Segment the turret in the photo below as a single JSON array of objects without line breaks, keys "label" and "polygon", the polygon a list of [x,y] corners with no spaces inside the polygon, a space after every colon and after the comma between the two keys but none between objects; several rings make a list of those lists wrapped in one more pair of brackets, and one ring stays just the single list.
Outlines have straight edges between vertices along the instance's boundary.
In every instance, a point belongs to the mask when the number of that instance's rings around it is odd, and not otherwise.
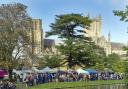
[{"label": "turret", "polygon": [[99,19],[101,22],[102,17],[100,13],[98,17]]},{"label": "turret", "polygon": [[109,30],[108,37],[108,41],[110,44],[111,40],[111,32]]},{"label": "turret", "polygon": [[88,12],[87,17],[90,18],[90,13],[89,14]]}]

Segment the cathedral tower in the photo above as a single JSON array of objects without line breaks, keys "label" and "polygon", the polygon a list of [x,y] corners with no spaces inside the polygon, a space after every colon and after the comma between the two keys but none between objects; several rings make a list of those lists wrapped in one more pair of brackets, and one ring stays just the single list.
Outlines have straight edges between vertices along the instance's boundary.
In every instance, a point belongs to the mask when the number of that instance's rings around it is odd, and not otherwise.
[{"label": "cathedral tower", "polygon": [[100,15],[95,18],[94,19],[92,24],[93,24],[94,35],[97,39],[98,38],[101,36],[101,16]]},{"label": "cathedral tower", "polygon": [[87,36],[92,38],[95,42],[97,45],[97,40],[100,36],[101,38],[101,22],[102,24],[101,19],[101,15],[98,16],[93,19],[92,20],[92,24],[91,22],[90,27],[91,28],[87,29],[86,28]]},{"label": "cathedral tower", "polygon": [[33,54],[37,54],[41,52],[42,52],[43,47],[42,43],[43,44],[42,40],[43,41],[42,37],[43,38],[42,34],[43,36],[42,27],[42,21],[39,19],[33,19],[32,22],[33,26],[32,33],[32,44],[33,42],[32,46],[32,50]]},{"label": "cathedral tower", "polygon": [[111,32],[109,30],[108,37],[108,43],[107,47],[108,45],[107,49],[108,47],[107,55],[111,54],[111,50],[112,52],[111,47]]},{"label": "cathedral tower", "polygon": [[110,44],[111,40],[111,34],[109,30],[108,37],[108,41]]},{"label": "cathedral tower", "polygon": [[[101,19],[101,15],[98,16],[93,19],[92,18],[92,23],[90,24],[90,28],[89,29],[85,29],[85,30],[87,33],[88,37],[97,38],[101,36],[101,22],[102,24]],[[90,17],[89,14],[88,17]]]}]

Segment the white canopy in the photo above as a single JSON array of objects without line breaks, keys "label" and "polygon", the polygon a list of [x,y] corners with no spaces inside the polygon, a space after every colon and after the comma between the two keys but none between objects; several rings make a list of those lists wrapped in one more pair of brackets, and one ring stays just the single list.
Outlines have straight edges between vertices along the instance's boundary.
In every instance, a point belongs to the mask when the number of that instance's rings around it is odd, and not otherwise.
[{"label": "white canopy", "polygon": [[80,75],[80,73],[89,75],[89,72],[84,70],[80,68],[77,70],[75,70],[79,73]]},{"label": "white canopy", "polygon": [[45,73],[50,71],[52,69],[48,67],[43,68],[45,69],[40,70],[40,72]]},{"label": "white canopy", "polygon": [[57,73],[58,69],[56,68],[52,68],[54,69],[50,69],[49,72],[52,73]]},{"label": "white canopy", "polygon": [[13,69],[13,71],[12,72],[17,74],[21,74],[22,72],[19,70]]},{"label": "white canopy", "polygon": [[38,72],[41,71],[36,68],[36,67],[32,67],[32,69],[34,72]]}]

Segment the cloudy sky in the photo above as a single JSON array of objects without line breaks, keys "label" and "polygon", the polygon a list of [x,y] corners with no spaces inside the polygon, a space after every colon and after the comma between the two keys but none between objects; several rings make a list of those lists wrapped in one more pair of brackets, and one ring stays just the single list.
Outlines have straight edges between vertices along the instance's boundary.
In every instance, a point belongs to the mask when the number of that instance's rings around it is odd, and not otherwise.
[{"label": "cloudy sky", "polygon": [[107,38],[108,33],[110,30],[111,34],[111,40],[115,42],[120,42],[127,43],[128,39],[128,34],[126,33],[128,25],[128,23],[123,22],[119,21],[119,17],[114,16],[113,11],[114,10],[121,10],[125,9],[125,6],[128,5],[128,0],[0,0],[0,4],[11,3],[18,2],[22,3],[27,6],[28,6],[28,8],[27,10],[29,15],[33,18],[37,18],[42,19],[42,27],[44,31],[45,32],[50,30],[51,28],[49,27],[50,23],[54,22],[55,15],[71,13],[79,13],[85,15],[86,15],[89,13],[91,14],[89,15],[93,18],[99,15],[103,16],[102,17],[102,35],[103,35]]}]

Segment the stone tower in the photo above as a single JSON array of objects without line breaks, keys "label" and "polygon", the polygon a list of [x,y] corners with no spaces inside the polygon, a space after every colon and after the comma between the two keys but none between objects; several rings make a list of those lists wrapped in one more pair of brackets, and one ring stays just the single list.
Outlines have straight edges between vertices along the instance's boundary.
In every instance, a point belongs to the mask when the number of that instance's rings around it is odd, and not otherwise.
[{"label": "stone tower", "polygon": [[95,30],[93,31],[94,33],[93,32],[94,37],[99,38],[101,35],[101,16],[100,15],[95,18],[94,19],[92,23],[92,30]]},{"label": "stone tower", "polygon": [[108,37],[108,54],[107,55],[111,54],[112,50],[111,47],[111,32],[109,30]]},{"label": "stone tower", "polygon": [[93,41],[94,41],[96,45],[98,45],[103,48],[106,54],[106,55],[111,54],[111,44],[110,39],[111,41],[111,36],[110,31],[108,35],[108,40],[103,36],[101,36],[101,26],[102,24],[101,19],[101,15],[98,16],[96,16],[96,17],[92,19],[92,22],[89,29],[85,29],[86,33],[85,36],[90,37],[91,37]]},{"label": "stone tower", "polygon": [[101,38],[101,22],[102,24],[101,20],[101,16],[100,15],[98,16],[93,19],[92,18],[92,23],[90,24],[90,28],[89,29],[85,29],[85,30],[87,34],[86,35],[87,37],[91,37],[95,42],[97,45],[97,40],[100,36]]},{"label": "stone tower", "polygon": [[41,19],[33,19],[32,22],[33,26],[32,24],[33,27],[32,32],[32,52],[33,54],[37,54],[41,52],[42,52],[43,48],[43,41],[42,43],[43,39],[43,35],[42,28],[42,23]]},{"label": "stone tower", "polygon": [[111,40],[111,34],[109,30],[108,37],[108,41],[110,44]]}]

